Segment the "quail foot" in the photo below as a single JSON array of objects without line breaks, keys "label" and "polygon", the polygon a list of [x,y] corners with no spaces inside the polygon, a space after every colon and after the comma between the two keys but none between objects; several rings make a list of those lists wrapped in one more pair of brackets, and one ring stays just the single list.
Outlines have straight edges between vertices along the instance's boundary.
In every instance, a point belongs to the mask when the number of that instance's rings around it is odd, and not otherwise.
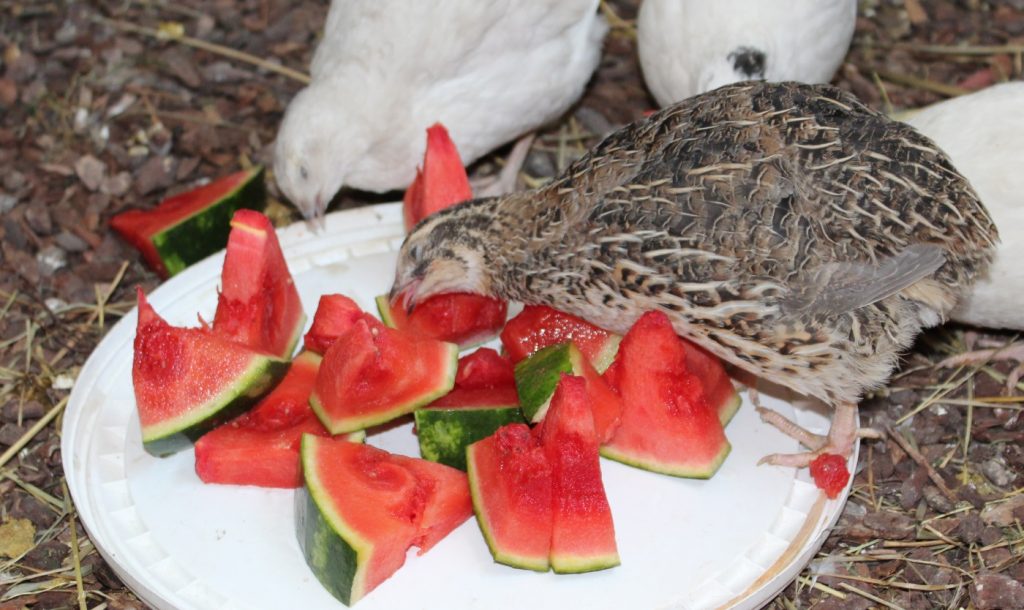
[{"label": "quail foot", "polygon": [[553,181],[538,189],[465,202],[426,218],[408,235],[400,251],[393,292],[412,307],[434,293],[462,291],[555,307],[621,334],[648,309],[666,312],[678,333],[746,371],[825,402],[837,410],[827,445],[800,456],[770,458],[775,463],[802,466],[824,449],[848,455],[856,430],[856,404],[865,391],[885,383],[898,359],[923,327],[940,324],[991,260],[998,237],[992,221],[972,189],[940,149],[914,129],[872,110],[851,95],[828,85],[743,82],[684,100],[610,135]]}]

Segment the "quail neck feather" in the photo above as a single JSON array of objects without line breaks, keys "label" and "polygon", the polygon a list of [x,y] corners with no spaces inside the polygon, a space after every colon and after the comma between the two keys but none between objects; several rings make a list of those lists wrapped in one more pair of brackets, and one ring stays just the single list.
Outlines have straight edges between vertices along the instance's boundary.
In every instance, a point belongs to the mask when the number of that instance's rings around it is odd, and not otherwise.
[{"label": "quail neck feather", "polygon": [[409,305],[442,291],[466,291],[556,307],[616,332],[624,332],[644,311],[658,309],[669,315],[677,332],[743,369],[832,404],[852,407],[864,392],[886,381],[899,355],[923,327],[943,322],[961,295],[988,266],[998,237],[995,227],[970,186],[935,145],[912,128],[872,110],[847,93],[830,86],[744,82],[685,100],[609,136],[552,183],[536,190],[469,202],[429,217],[408,236],[400,253],[394,294],[404,294]]}]

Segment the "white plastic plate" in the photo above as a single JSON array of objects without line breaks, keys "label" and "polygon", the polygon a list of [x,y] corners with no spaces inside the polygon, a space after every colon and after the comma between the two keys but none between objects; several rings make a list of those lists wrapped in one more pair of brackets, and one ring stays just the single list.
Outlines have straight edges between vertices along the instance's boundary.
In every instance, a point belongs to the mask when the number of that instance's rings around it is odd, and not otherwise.
[{"label": "white plastic plate", "polygon": [[[423,557],[411,551],[403,568],[357,604],[361,610],[408,608],[522,608],[526,598],[531,610],[575,608],[759,608],[792,580],[820,546],[838,516],[848,490],[837,500],[826,501],[802,470],[755,465],[765,453],[797,451],[796,443],[760,421],[747,398],[726,432],[734,448],[719,472],[709,481],[686,480],[650,473],[602,459],[603,477],[613,514],[622,565],[610,570],[580,575],[540,574],[494,564],[474,519],[466,522]],[[63,424],[63,462],[71,495],[94,544],[126,584],[153,608],[183,610],[302,608],[308,610],[342,608],[320,585],[305,564],[293,530],[293,491],[202,484],[194,473],[194,452],[185,451],[161,460],[143,452],[131,383],[132,344],[136,323],[135,310],[117,324],[88,359],[73,390]],[[283,248],[310,319],[321,294],[340,291],[374,312],[373,297],[389,289],[402,230],[400,206],[389,204],[331,214],[319,234],[298,223],[279,232]],[[154,308],[174,325],[196,325],[196,312],[212,320],[223,252],[172,278],[149,296]],[[813,430],[827,431],[828,419],[821,414],[762,394],[762,402]],[[368,437],[368,443],[396,452],[418,455],[410,424]]]}]

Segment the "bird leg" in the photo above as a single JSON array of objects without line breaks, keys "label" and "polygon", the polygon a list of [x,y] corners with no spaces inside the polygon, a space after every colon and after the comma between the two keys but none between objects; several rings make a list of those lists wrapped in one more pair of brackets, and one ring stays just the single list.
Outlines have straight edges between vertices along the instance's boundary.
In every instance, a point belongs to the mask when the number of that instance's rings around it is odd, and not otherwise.
[{"label": "bird leg", "polygon": [[825,453],[831,453],[846,457],[850,455],[855,440],[860,436],[873,436],[878,434],[874,431],[858,430],[858,408],[855,403],[841,402],[835,406],[831,428],[827,436],[812,434],[780,414],[764,407],[756,407],[762,420],[774,426],[787,435],[795,439],[811,451],[794,454],[771,454],[759,460],[759,464],[769,464],[796,467],[806,467],[818,456]]},{"label": "bird leg", "polygon": [[533,132],[520,138],[513,146],[499,174],[488,183],[481,185],[478,189],[474,189],[475,196],[479,197],[498,196],[515,191],[519,173],[524,164],[535,137]]},{"label": "bird leg", "polygon": [[949,357],[939,362],[938,366],[942,368],[949,368],[968,365],[977,365],[992,361],[1015,360],[1020,363],[1006,378],[1006,388],[1008,392],[1012,391],[1024,373],[1024,343],[1019,342],[996,348],[976,350]]}]

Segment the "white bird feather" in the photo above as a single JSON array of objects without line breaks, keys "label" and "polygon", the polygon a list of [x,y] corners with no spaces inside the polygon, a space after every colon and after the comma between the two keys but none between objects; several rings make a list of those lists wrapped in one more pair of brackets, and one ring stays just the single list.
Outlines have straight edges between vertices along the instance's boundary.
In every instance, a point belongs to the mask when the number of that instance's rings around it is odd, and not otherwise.
[{"label": "white bird feather", "polygon": [[643,0],[637,19],[638,51],[644,78],[651,92],[660,105],[664,106],[727,84],[747,80],[796,81],[811,83],[828,83],[845,56],[854,32],[857,6],[856,0]]},{"label": "white bird feather", "polygon": [[1019,301],[1024,295],[1024,163],[1024,81],[1015,81],[992,86],[977,92],[947,100],[907,114],[903,119],[939,145],[949,156],[955,166],[970,182],[995,223],[1001,240],[986,278],[979,281],[951,315],[954,320],[983,327],[1024,330],[1024,310]]},{"label": "white bird feather", "polygon": [[425,148],[425,128],[440,120],[446,127],[466,165],[497,147],[560,116],[578,98],[597,65],[607,24],[597,11],[598,0],[454,0],[442,2],[407,2],[396,0],[333,0],[327,17],[324,34],[311,63],[312,83],[291,100],[280,128],[275,149],[275,176],[283,192],[309,218],[320,214],[342,186],[381,192],[408,186]]}]

